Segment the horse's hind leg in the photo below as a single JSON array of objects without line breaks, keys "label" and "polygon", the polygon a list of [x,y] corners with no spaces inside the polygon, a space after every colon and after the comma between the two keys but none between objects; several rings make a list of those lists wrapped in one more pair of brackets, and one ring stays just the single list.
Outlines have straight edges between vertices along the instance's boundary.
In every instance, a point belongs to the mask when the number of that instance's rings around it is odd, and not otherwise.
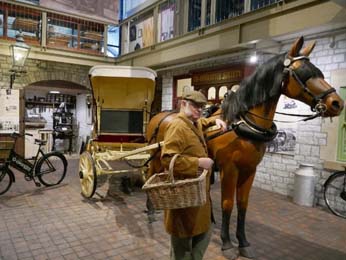
[{"label": "horse's hind leg", "polygon": [[222,250],[225,250],[233,248],[230,237],[229,230],[230,219],[234,204],[234,200],[236,181],[236,174],[231,174],[229,169],[225,175],[225,170],[228,170],[226,169],[221,169],[221,187],[222,199],[221,197],[222,203],[222,219],[221,234],[222,246]]},{"label": "horse's hind leg", "polygon": [[254,254],[251,248],[249,243],[246,238],[245,230],[246,210],[247,212],[248,201],[250,190],[254,179],[255,173],[248,175],[244,176],[244,175],[239,177],[237,191],[237,206],[238,210],[237,225],[237,229],[236,234],[239,244],[239,251],[240,255],[249,258],[254,258]]}]

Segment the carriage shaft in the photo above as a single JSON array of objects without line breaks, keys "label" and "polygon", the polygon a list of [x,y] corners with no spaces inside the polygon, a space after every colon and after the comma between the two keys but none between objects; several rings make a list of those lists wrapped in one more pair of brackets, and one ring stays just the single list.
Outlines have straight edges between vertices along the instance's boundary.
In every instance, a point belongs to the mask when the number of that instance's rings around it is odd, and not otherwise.
[{"label": "carriage shaft", "polygon": [[[145,157],[149,158],[149,156],[147,155],[138,155],[138,157],[132,155],[136,155],[140,153],[141,153],[154,149],[158,148],[164,145],[164,141],[147,146],[136,149],[132,151],[124,152],[114,151],[110,151],[110,150],[105,152],[97,153],[95,155],[96,158],[101,158],[105,160],[118,160],[126,158],[127,159],[145,159]],[[134,157],[129,157],[132,156]]]}]

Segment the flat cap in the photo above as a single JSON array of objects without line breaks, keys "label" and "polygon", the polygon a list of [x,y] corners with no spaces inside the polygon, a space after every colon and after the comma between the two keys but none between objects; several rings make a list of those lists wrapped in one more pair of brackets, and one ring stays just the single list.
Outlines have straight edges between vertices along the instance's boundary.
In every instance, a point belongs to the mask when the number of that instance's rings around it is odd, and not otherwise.
[{"label": "flat cap", "polygon": [[184,94],[183,97],[184,100],[188,100],[193,101],[193,102],[198,104],[203,105],[207,104],[207,100],[203,93],[198,91],[189,91]]}]

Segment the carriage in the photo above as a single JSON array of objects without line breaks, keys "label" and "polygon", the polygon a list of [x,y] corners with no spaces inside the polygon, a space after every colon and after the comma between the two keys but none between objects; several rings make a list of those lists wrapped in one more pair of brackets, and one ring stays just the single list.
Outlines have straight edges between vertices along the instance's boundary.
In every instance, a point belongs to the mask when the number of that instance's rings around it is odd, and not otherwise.
[{"label": "carriage", "polygon": [[[148,68],[140,67],[101,65],[97,65],[90,69],[89,74],[90,83],[92,90],[92,98],[93,102],[92,111],[93,124],[91,137],[87,142],[85,149],[80,156],[79,167],[79,173],[82,195],[87,198],[91,198],[94,194],[101,176],[120,173],[133,172],[135,169],[115,169],[110,162],[121,160],[134,161],[137,166],[150,159],[149,150],[159,147],[159,143],[147,145],[145,139],[145,133],[146,127],[150,118],[151,107],[154,97],[156,72]],[[146,170],[142,167],[138,167],[142,173]]]}]

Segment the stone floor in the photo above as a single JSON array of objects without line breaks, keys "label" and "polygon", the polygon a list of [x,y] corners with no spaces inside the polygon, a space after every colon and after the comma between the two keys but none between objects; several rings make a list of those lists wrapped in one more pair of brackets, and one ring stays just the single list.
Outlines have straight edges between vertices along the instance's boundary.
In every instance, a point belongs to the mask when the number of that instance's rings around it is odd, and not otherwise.
[{"label": "stone floor", "polygon": [[[19,259],[128,259],[133,260],[168,259],[169,245],[169,238],[164,230],[162,221],[163,217],[162,211],[156,214],[158,221],[149,224],[145,212],[145,194],[137,188],[131,195],[127,195],[120,191],[117,182],[111,185],[111,192],[107,193],[109,187],[108,183],[97,189],[97,194],[90,200],[84,199],[80,194],[80,185],[77,173],[78,161],[70,159],[67,178],[58,186],[48,188],[42,187],[38,188],[31,182],[26,182],[20,172],[16,172],[16,181],[9,192],[0,197],[0,260]],[[252,189],[247,220],[247,237],[253,246],[257,260],[346,260],[346,219],[339,218],[322,209],[302,207],[292,203],[290,198],[255,188]],[[217,260],[232,259],[232,255],[238,251],[221,251],[220,231],[221,219],[219,182],[212,186],[212,199],[214,203],[214,211],[217,223],[214,228],[212,239],[204,259],[209,260]],[[231,222],[231,231],[235,228],[235,213]],[[238,260],[245,259],[238,256]]]}]

